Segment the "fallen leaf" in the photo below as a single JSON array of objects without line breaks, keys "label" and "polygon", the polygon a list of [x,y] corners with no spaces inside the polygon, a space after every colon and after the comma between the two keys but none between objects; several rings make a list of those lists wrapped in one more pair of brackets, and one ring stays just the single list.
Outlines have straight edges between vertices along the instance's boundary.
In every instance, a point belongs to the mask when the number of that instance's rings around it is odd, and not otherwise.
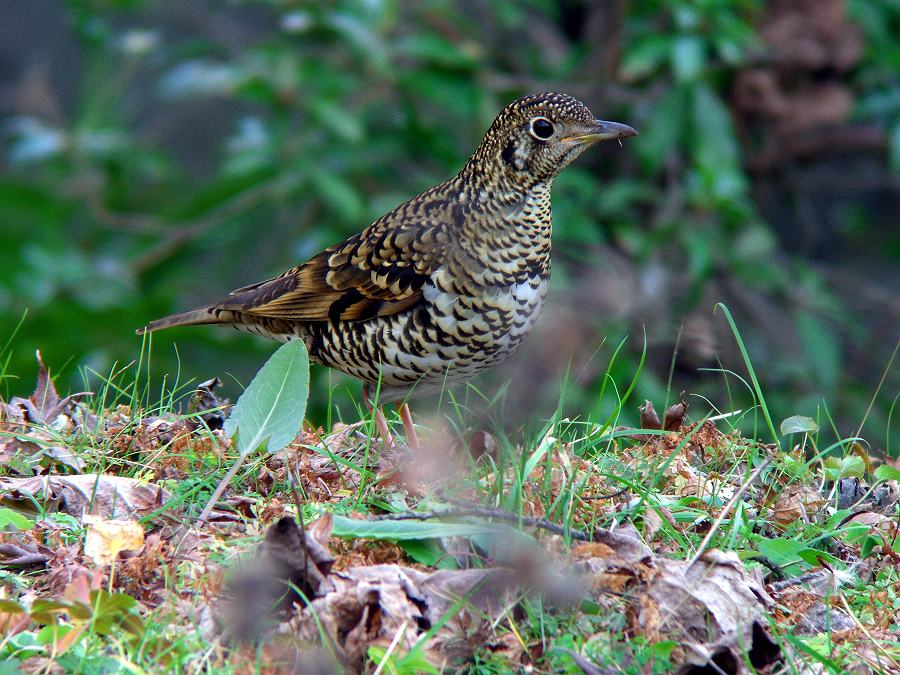
[{"label": "fallen leaf", "polygon": [[649,604],[653,605],[659,617],[659,631],[662,639],[688,640],[700,643],[713,642],[721,638],[737,634],[749,638],[744,632],[774,604],[760,583],[750,577],[736,553],[710,550],[692,566],[685,561],[660,558],[655,559],[656,571],[644,592]]},{"label": "fallen leaf", "polygon": [[639,407],[640,417],[640,427],[643,429],[662,429],[659,418],[651,401],[645,400],[644,405]]},{"label": "fallen leaf", "polygon": [[680,401],[672,405],[665,411],[663,424],[662,428],[667,431],[678,431],[684,424],[688,405],[684,399],[685,391],[681,391],[680,396]]},{"label": "fallen leaf", "polygon": [[133,551],[139,550],[144,545],[144,529],[136,520],[107,520],[101,517],[84,514],[83,521],[88,527],[84,548],[84,553],[100,566],[108,564],[115,560],[119,552],[124,550]]},{"label": "fallen leaf", "polygon": [[146,515],[162,506],[171,496],[160,487],[146,484],[140,481],[125,477],[100,474],[79,474],[66,476],[0,477],[0,504],[29,513],[36,513],[35,501],[48,510],[59,510],[80,519],[85,512],[113,519],[128,519]]},{"label": "fallen leaf", "polygon": [[503,613],[510,596],[518,584],[514,573],[507,569],[445,570],[429,573],[397,565],[377,565],[351,568],[330,577],[331,589],[304,609],[298,618],[300,638],[311,640],[321,637],[322,631],[338,649],[346,666],[357,670],[361,667],[370,646],[387,646],[397,639],[397,649],[408,652],[431,627],[438,624],[449,611],[452,615],[428,641],[425,651],[433,665],[440,667],[449,664],[451,652],[456,659],[463,642],[460,637],[479,623],[495,619]]},{"label": "fallen leaf", "polygon": [[826,502],[820,493],[803,485],[791,487],[779,494],[773,507],[773,520],[782,525],[787,525],[799,519],[808,522],[810,516],[816,514],[825,506]]},{"label": "fallen leaf", "polygon": [[[768,634],[761,621],[755,620],[748,632],[750,638],[746,641],[736,635],[726,636],[711,644],[684,643],[685,657],[683,666],[677,671],[678,675],[704,675],[708,673],[717,673],[721,675],[741,675],[760,672],[768,672],[766,668],[773,664],[782,662],[783,658],[780,646]],[[752,669],[745,666],[748,661]]]},{"label": "fallen leaf", "polygon": [[452,615],[430,638],[425,652],[430,661],[438,666],[450,662],[446,652],[460,649],[460,636],[476,626],[497,618],[505,612],[511,591],[522,584],[511,569],[445,570],[430,573],[394,564],[357,566],[338,571],[332,570],[332,558],[323,545],[331,534],[333,522],[329,515],[302,530],[292,518],[283,518],[270,528],[256,561],[229,586],[230,599],[216,612],[224,623],[226,635],[233,640],[257,640],[273,630],[289,610],[297,613],[291,624],[300,640],[325,640],[333,648],[348,669],[361,670],[371,646],[388,647],[395,639],[397,649],[410,650],[429,629],[443,621],[448,613]]},{"label": "fallen leaf", "polygon": [[7,405],[0,402],[0,408],[7,418],[15,422],[23,422],[51,424],[62,414],[73,415],[76,401],[93,394],[89,392],[81,392],[60,398],[52,382],[48,370],[42,360],[40,351],[36,351],[35,355],[38,365],[38,377],[34,392],[29,398],[13,397]]},{"label": "fallen leaf", "polygon": [[818,602],[807,608],[802,614],[796,616],[797,623],[794,629],[798,635],[832,634],[832,632],[851,629],[856,627],[855,621],[843,611],[822,602]]}]

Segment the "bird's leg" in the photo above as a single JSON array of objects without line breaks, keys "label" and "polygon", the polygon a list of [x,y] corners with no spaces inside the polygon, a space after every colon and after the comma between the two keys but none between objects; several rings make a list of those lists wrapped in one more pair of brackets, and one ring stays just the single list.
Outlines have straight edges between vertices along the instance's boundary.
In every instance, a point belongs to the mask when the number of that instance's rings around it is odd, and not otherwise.
[{"label": "bird's leg", "polygon": [[419,445],[418,438],[413,423],[410,409],[407,403],[397,403],[407,439],[407,446],[414,450],[419,450]]},{"label": "bird's leg", "polygon": [[363,397],[364,403],[369,412],[374,412],[374,423],[377,431],[385,446],[389,448],[394,446],[394,441],[389,429],[387,422],[381,410],[381,406],[374,406],[369,396],[369,386],[367,382],[363,386]]}]

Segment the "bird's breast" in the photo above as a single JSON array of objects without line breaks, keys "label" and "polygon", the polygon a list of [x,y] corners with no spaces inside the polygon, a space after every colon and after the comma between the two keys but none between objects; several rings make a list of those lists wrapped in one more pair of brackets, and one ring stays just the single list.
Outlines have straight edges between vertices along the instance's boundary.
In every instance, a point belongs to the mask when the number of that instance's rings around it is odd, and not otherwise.
[{"label": "bird's breast", "polygon": [[438,271],[424,291],[424,300],[429,309],[429,315],[436,331],[456,337],[459,341],[475,348],[501,354],[510,353],[531,329],[538,318],[547,291],[548,281],[546,275],[536,271],[532,274],[522,275],[508,284],[485,284],[471,278],[467,284],[446,268]]}]

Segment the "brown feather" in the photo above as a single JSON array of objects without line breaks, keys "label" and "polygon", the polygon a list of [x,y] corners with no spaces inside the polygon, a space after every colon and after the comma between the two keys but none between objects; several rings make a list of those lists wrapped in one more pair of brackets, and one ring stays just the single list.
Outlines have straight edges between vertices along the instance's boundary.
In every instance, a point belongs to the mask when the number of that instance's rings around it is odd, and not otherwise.
[{"label": "brown feather", "polygon": [[445,257],[431,248],[425,257],[411,247],[403,248],[395,245],[395,241],[411,242],[423,234],[416,230],[429,230],[413,220],[405,222],[405,227],[398,232],[387,231],[382,221],[377,221],[363,232],[329,248],[307,262],[275,278],[238,289],[213,307],[255,316],[290,321],[351,321],[391,315],[412,307],[422,299],[422,290],[437,262]]}]

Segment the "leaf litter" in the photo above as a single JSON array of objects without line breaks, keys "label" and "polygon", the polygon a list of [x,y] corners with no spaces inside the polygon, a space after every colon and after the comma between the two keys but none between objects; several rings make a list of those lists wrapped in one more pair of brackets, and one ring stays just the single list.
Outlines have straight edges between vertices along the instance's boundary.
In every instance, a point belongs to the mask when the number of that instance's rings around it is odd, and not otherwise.
[{"label": "leaf litter", "polygon": [[[546,452],[522,483],[522,509],[517,521],[528,531],[503,540],[497,527],[518,531],[497,507],[470,508],[498,485],[507,490],[516,484],[515,468],[486,470],[475,483],[464,480],[464,461],[454,470],[456,498],[428,467],[406,467],[402,457],[375,457],[369,467],[359,462],[371,443],[362,424],[338,425],[329,431],[305,428],[287,447],[266,457],[249,479],[249,488],[232,485],[206,523],[189,518],[192,505],[173,490],[200,462],[235,456],[222,430],[228,403],[215,396],[216,380],[199,386],[187,414],[140,415],[123,408],[97,413],[88,408],[89,394],[59,397],[38,354],[39,376],[34,395],[0,404],[0,507],[25,515],[31,527],[0,530],[0,566],[13,574],[30,571],[0,597],[0,640],[46,626],[66,627],[55,647],[58,656],[73,648],[90,625],[137,636],[147,618],[163,612],[174,625],[196,625],[215,648],[212,658],[251,665],[253,649],[264,649],[274,672],[372,671],[374,655],[417,656],[435,668],[452,670],[486,652],[514,667],[540,671],[544,645],[521,631],[535,602],[551,613],[581,612],[587,603],[618,618],[622,640],[674,645],[667,659],[684,672],[773,672],[800,654],[783,635],[830,635],[836,645],[854,645],[870,667],[897,662],[881,645],[897,639],[897,614],[861,618],[849,610],[843,590],[856,578],[871,578],[897,562],[897,480],[882,481],[877,487],[799,483],[783,472],[768,471],[728,513],[758,518],[758,536],[777,541],[797,523],[821,523],[832,515],[834,494],[856,495],[844,522],[860,531],[851,544],[837,542],[800,576],[775,575],[786,562],[710,548],[691,560],[678,559],[679,538],[704,536],[750,470],[750,451],[733,461],[735,447],[752,448],[758,458],[772,450],[718,429],[712,421],[689,424],[684,399],[667,409],[662,424],[648,401],[641,409],[643,428],[609,441],[623,475],[639,476],[654,493],[615,492],[620,486],[568,443],[545,437]],[[407,540],[398,527],[377,529],[373,513],[330,514],[328,508],[345,509],[360,492],[394,506],[377,516],[387,521],[413,509],[432,508]],[[107,447],[112,469],[140,468],[140,478],[112,473],[85,473],[86,463],[68,440],[80,434],[90,448]],[[451,451],[481,462],[497,457],[497,440],[478,430]],[[567,651],[582,672],[605,672],[593,647],[608,633],[602,629]],[[73,458],[67,462],[13,462],[55,439]],[[569,500],[567,528],[554,530],[564,500]],[[896,602],[896,585],[875,598],[887,607]],[[27,671],[48,668],[46,657],[21,662]],[[175,639],[169,634],[150,647],[164,653]],[[293,482],[301,498],[295,501],[284,489]],[[297,524],[297,509],[307,515],[305,528]],[[400,478],[375,481],[380,471]],[[87,525],[87,539],[71,535]]]}]

